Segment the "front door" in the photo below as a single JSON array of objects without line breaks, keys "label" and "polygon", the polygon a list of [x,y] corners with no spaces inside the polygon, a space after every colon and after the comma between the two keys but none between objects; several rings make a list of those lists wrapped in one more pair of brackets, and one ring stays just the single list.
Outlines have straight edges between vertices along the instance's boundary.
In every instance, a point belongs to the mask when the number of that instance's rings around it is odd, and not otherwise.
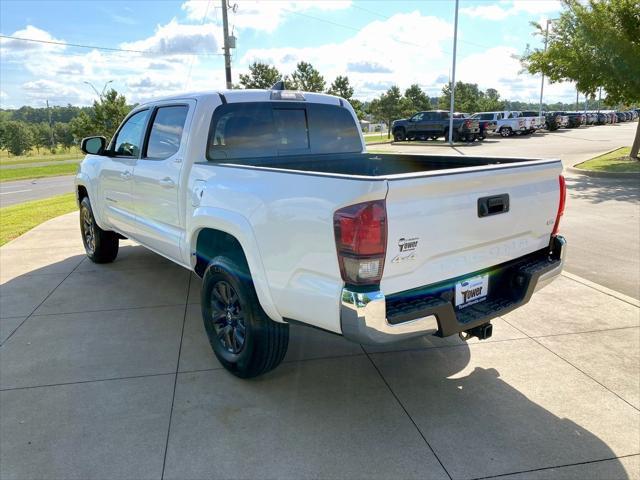
[{"label": "front door", "polygon": [[133,195],[138,226],[137,238],[151,248],[164,255],[179,262],[183,262],[180,246],[183,240],[184,225],[179,193],[185,143],[183,135],[189,114],[195,105],[194,101],[186,101],[179,104],[160,104],[155,107],[152,114],[146,143],[140,159],[136,163],[133,178]]},{"label": "front door", "polygon": [[121,126],[111,143],[110,149],[111,155],[102,157],[98,182],[102,208],[102,216],[112,227],[126,235],[135,233],[136,222],[132,197],[133,175],[134,167],[139,156],[143,139],[143,135],[150,110],[146,109],[131,114]]}]

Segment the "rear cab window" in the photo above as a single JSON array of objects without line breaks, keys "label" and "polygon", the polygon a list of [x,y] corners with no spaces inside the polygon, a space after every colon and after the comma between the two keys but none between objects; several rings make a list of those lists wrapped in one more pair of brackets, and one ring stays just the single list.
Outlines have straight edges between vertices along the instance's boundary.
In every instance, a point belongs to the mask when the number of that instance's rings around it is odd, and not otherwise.
[{"label": "rear cab window", "polygon": [[158,107],[155,111],[153,118],[146,149],[145,159],[160,160],[166,159],[176,154],[179,150],[185,123],[189,108],[187,105],[172,105]]},{"label": "rear cab window", "polygon": [[210,128],[207,146],[207,159],[211,161],[221,161],[244,158],[331,153],[358,153],[363,150],[357,126],[349,110],[337,105],[297,102],[248,102],[246,103],[230,103],[219,106],[214,112]]}]

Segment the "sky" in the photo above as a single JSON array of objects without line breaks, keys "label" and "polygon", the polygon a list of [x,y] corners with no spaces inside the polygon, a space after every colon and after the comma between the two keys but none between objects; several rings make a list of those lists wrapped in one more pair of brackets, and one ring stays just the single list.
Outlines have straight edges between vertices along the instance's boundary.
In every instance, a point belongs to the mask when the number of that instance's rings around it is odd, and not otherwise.
[{"label": "sky", "polygon": [[[225,89],[221,0],[54,1],[2,0],[0,7],[0,35],[55,43],[39,43],[0,37],[0,104],[2,108],[51,105],[90,105],[108,81],[132,103],[187,91]],[[232,51],[232,72],[234,84],[254,60],[275,64],[284,75],[292,72],[299,61],[311,62],[330,84],[337,75],[347,75],[355,90],[355,97],[362,100],[374,98],[394,84],[404,89],[415,82],[435,97],[449,80],[452,63],[455,0],[396,1],[392,0],[306,0],[230,0],[229,23],[238,47]],[[496,88],[505,99],[538,102],[541,77],[524,74],[517,58],[528,46],[539,47],[543,39],[533,35],[532,21],[545,21],[558,15],[561,8],[558,0],[460,0],[456,80],[477,83],[481,89]],[[575,88],[569,84],[545,85],[545,102],[575,101]],[[106,48],[85,48],[57,43]]]}]

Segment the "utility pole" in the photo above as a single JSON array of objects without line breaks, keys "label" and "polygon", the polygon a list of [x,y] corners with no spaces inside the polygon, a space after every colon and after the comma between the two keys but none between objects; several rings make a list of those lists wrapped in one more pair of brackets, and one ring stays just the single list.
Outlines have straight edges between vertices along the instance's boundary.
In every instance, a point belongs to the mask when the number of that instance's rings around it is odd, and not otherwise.
[{"label": "utility pole", "polygon": [[453,144],[453,119],[454,107],[455,85],[456,54],[457,48],[457,38],[458,18],[458,14],[459,0],[456,0],[455,5],[454,35],[453,54],[452,68],[452,72],[450,90],[451,98],[450,96],[449,129],[449,136],[448,141],[450,145]]},{"label": "utility pole", "polygon": [[227,89],[232,89],[231,65],[228,22],[227,13],[228,7],[227,0],[221,0],[222,8],[223,31],[224,39],[224,50],[225,64],[226,86]]},{"label": "utility pole", "polygon": [[579,92],[577,86],[576,89],[576,104],[575,111],[577,112],[579,109]]},{"label": "utility pole", "polygon": [[[543,92],[544,86],[544,82],[545,78],[544,73],[542,73],[541,88],[540,93],[539,116],[542,117]],[[544,43],[544,52],[546,52],[548,43],[549,26],[551,21],[550,19],[547,19],[546,22],[545,40]]]}]

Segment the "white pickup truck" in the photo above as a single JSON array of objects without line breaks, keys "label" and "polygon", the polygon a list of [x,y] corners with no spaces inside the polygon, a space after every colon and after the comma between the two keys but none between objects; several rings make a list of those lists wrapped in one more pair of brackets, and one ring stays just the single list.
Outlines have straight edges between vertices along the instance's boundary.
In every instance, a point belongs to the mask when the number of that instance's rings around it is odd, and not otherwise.
[{"label": "white pickup truck", "polygon": [[490,337],[490,320],[526,303],[534,292],[560,274],[566,249],[558,230],[564,207],[565,189],[560,160],[548,160],[367,153],[354,111],[347,101],[334,96],[273,89],[225,91],[183,95],[139,105],[127,116],[108,145],[104,137],[84,138],[81,149],[87,154],[76,177],[81,233],[88,257],[95,262],[112,262],[117,256],[119,238],[129,238],[203,277],[201,300],[203,320],[213,350],[224,367],[239,377],[254,377],[275,368],[286,354],[290,323],[300,323],[333,332],[359,343],[377,344],[395,342],[422,335]]}]

